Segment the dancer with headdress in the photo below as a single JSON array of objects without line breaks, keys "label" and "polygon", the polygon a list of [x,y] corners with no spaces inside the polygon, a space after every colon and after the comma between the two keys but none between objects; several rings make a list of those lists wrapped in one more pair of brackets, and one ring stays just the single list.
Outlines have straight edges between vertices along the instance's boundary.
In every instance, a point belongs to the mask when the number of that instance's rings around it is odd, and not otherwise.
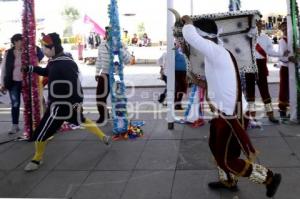
[{"label": "dancer with headdress", "polygon": [[[245,130],[248,120],[244,117],[247,103],[241,91],[241,87],[237,63],[233,55],[221,45],[218,45],[218,29],[214,20],[202,18],[193,23],[189,16],[185,16],[181,18],[185,25],[182,30],[183,36],[186,41],[204,55],[205,59],[205,73],[207,84],[207,100],[214,111],[219,114],[211,120],[209,144],[210,148],[218,166],[220,179],[216,182],[209,183],[209,187],[213,189],[226,188],[233,191],[237,191],[237,177],[248,177],[251,181],[256,183],[265,184],[267,190],[266,195],[273,198],[281,181],[281,175],[277,173],[273,173],[270,169],[258,164],[253,161],[257,153],[248,135]],[[245,160],[240,157],[242,150],[246,158]]]}]

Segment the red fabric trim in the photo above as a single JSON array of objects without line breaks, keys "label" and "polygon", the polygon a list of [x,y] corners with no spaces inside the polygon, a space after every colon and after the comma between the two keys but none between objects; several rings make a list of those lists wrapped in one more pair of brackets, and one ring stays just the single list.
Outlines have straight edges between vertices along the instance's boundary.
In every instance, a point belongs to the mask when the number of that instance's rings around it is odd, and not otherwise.
[{"label": "red fabric trim", "polygon": [[288,40],[287,42],[287,37],[283,37],[284,40],[287,44]]},{"label": "red fabric trim", "polygon": [[255,48],[258,53],[265,58],[267,58],[267,55],[264,49],[257,43]]}]

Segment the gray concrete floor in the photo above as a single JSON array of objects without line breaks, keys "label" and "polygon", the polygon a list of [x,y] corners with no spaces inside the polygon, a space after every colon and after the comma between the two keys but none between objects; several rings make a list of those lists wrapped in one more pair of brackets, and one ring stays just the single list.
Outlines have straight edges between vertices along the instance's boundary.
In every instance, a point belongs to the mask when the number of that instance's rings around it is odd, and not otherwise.
[{"label": "gray concrete floor", "polygon": [[[54,139],[49,143],[45,154],[44,163],[38,171],[26,174],[22,169],[32,156],[34,151],[33,143],[23,142],[12,142],[0,145],[0,197],[51,198],[77,198],[130,199],[134,198],[143,199],[191,199],[195,198],[214,199],[225,199],[238,198],[243,199],[266,198],[264,186],[250,183],[247,179],[240,179],[240,191],[236,193],[212,191],[207,188],[207,182],[217,179],[216,169],[208,145],[209,124],[199,128],[192,128],[188,125],[175,124],[175,130],[168,130],[165,120],[147,119],[144,128],[144,137],[132,140],[122,141],[114,141],[111,147],[104,146],[95,136],[91,135],[84,130],[77,130],[56,134]],[[275,125],[266,125],[261,129],[252,129],[248,131],[255,146],[261,153],[256,161],[284,175],[282,183],[275,198],[280,199],[295,199],[299,198],[300,190],[297,185],[300,179],[300,137],[299,126]],[[9,126],[9,122],[1,122],[1,141],[13,138],[5,133]],[[103,129],[108,134],[112,134],[110,121]],[[268,124],[265,120],[263,124]]]},{"label": "gray concrete floor", "polygon": [[[106,147],[94,136],[89,134],[84,130],[77,130],[56,134],[53,140],[48,145],[44,159],[44,163],[38,171],[31,173],[26,173],[22,170],[34,153],[33,143],[23,142],[11,142],[0,145],[0,198],[58,198],[148,199],[262,199],[266,198],[264,186],[251,183],[246,179],[240,179],[239,185],[240,191],[236,193],[225,191],[213,191],[207,188],[207,183],[217,179],[216,168],[208,144],[209,124],[199,128],[193,128],[188,125],[175,124],[175,130],[168,130],[165,119],[166,109],[157,103],[157,96],[163,90],[162,86],[155,88],[135,88],[134,94],[127,99],[130,103],[139,105],[137,109],[131,108],[131,118],[145,121],[147,123],[142,128],[144,132],[144,137],[133,140],[121,141],[114,141],[111,147]],[[274,199],[299,199],[300,190],[298,186],[300,179],[300,126],[278,125],[271,125],[266,119],[262,117],[263,129],[250,129],[248,132],[255,146],[261,153],[256,161],[267,166],[283,175],[283,181]],[[6,141],[15,138],[7,134],[11,124],[9,102],[7,95],[0,98],[4,104],[0,104],[0,142]],[[86,98],[84,105],[86,115],[94,120],[98,118],[94,98],[95,88],[84,89]],[[278,84],[270,84],[270,91],[274,102],[277,102],[278,90]],[[111,121],[106,126],[100,127],[108,134],[112,134],[112,126]],[[257,91],[257,102],[260,98]],[[182,111],[176,113],[182,116]],[[133,88],[127,90],[131,92]]]}]

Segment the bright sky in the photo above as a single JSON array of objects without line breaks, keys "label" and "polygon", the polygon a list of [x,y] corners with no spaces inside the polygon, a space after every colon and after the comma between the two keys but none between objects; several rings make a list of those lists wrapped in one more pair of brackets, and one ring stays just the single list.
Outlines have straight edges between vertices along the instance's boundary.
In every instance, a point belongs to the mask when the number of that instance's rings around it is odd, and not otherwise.
[{"label": "bright sky", "polygon": [[[154,40],[165,40],[166,34],[167,0],[119,0],[120,23],[122,28],[128,30],[130,35],[136,32],[137,24],[144,22],[147,34]],[[111,0],[35,0],[36,5],[36,18],[45,18],[45,32],[51,32],[56,31],[61,33],[64,22],[61,18],[61,12],[65,5],[75,6],[80,11],[81,15],[87,14],[96,21],[103,27],[107,25],[109,20],[107,13],[107,7],[110,1]],[[229,0],[174,0],[174,8],[179,11],[181,15],[186,14],[191,14],[191,6],[190,2],[193,1],[193,13],[198,14],[222,12],[227,12],[228,8]],[[241,0],[241,10],[250,10],[259,9],[264,16],[271,14],[286,14],[286,0]],[[19,0],[18,3],[6,2],[7,3],[0,2],[0,14],[1,12],[0,22],[13,19],[20,19],[22,8],[22,0]],[[82,29],[79,31],[88,31],[88,27],[83,25],[82,25],[75,29]],[[129,17],[123,16],[124,13],[135,13],[137,16]],[[11,29],[16,32],[16,27],[7,27],[4,29]]]}]

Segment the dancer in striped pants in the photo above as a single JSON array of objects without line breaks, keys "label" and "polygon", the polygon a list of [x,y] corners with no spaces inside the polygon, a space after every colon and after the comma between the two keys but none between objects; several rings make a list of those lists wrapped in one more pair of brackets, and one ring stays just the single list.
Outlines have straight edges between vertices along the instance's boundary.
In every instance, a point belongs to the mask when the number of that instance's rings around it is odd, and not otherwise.
[{"label": "dancer in striped pants", "polygon": [[72,58],[64,53],[61,43],[61,39],[57,33],[51,33],[43,37],[42,41],[44,54],[50,58],[47,67],[43,68],[36,66],[28,66],[23,68],[24,72],[34,72],[40,75],[48,77],[48,105],[44,115],[40,123],[35,130],[31,139],[31,140],[35,142],[35,153],[33,159],[25,166],[25,171],[32,171],[36,170],[40,167],[47,142],[52,135],[60,128],[64,121],[72,123],[76,125],[81,125],[89,131],[99,137],[106,145],[110,145],[110,136],[106,136],[97,126],[96,124],[89,119],[84,117],[82,113],[83,92],[79,78],[79,72],[77,64],[73,60]]}]

